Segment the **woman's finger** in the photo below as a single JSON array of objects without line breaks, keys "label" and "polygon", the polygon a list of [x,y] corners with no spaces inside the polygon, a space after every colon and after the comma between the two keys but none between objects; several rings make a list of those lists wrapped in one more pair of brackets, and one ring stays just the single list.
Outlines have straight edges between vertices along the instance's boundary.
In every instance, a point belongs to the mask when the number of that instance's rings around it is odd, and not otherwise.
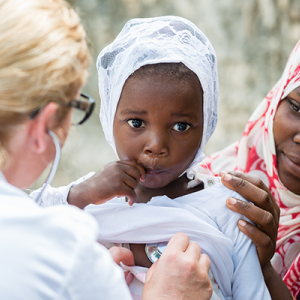
[{"label": "woman's finger", "polygon": [[201,256],[201,248],[198,243],[191,241],[190,242],[185,252],[185,253],[191,257],[192,257],[197,261],[199,261]]},{"label": "woman's finger", "polygon": [[240,200],[233,198],[229,198],[226,202],[227,206],[233,211],[237,212],[243,215],[249,219],[257,225],[259,229],[266,233],[270,236],[272,240],[276,240],[277,236],[277,225],[276,221],[271,213],[260,208],[250,203]]},{"label": "woman's finger", "polygon": [[210,261],[209,257],[205,254],[201,254],[199,261],[200,267],[201,269],[205,271],[205,273],[209,273],[208,272],[210,268]]},{"label": "woman's finger", "polygon": [[127,248],[114,246],[115,247],[110,248],[109,251],[115,262],[115,263],[119,265],[121,261],[122,263],[128,266],[133,266],[134,264],[134,257],[132,252],[128,249]]},{"label": "woman's finger", "polygon": [[256,227],[248,222],[242,219],[241,218],[238,222],[238,226],[240,230],[252,240],[256,246],[259,259],[262,266],[264,266],[272,257],[275,250],[276,245],[268,234],[266,234]]},{"label": "woman's finger", "polygon": [[168,243],[167,246],[162,255],[165,253],[166,253],[165,255],[172,252],[185,252],[187,249],[190,243],[189,238],[186,234],[182,233],[177,233],[175,234],[174,234]]},{"label": "woman's finger", "polygon": [[146,281],[147,283],[150,279],[154,271],[156,270],[159,260],[158,260],[154,262],[151,267],[147,270],[146,275],[145,283]]},{"label": "woman's finger", "polygon": [[276,222],[280,221],[279,220],[279,216],[280,210],[269,190],[261,180],[248,175],[243,174],[238,172],[221,172],[220,175],[222,174],[222,183],[228,188],[237,192],[242,196],[249,201],[253,203],[257,206],[271,213],[274,217]]}]

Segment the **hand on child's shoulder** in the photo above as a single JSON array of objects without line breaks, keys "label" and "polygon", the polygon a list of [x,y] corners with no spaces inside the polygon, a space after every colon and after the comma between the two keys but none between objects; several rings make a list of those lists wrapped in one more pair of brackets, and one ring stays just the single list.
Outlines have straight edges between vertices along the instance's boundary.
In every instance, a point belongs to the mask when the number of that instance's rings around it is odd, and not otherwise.
[{"label": "hand on child's shoulder", "polygon": [[230,209],[243,215],[256,224],[256,227],[248,222],[238,222],[239,229],[249,237],[250,237],[257,247],[258,254],[262,268],[267,265],[274,254],[275,250],[278,229],[280,210],[275,200],[270,191],[260,179],[238,172],[222,172],[222,181],[225,186],[237,192],[255,205],[253,205],[247,202],[232,198],[231,201],[227,198],[227,205]]}]

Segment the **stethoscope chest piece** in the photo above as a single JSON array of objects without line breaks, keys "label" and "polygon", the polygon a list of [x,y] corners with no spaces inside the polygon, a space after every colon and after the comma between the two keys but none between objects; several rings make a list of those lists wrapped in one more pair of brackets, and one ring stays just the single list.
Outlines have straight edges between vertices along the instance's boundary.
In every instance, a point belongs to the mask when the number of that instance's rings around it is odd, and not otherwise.
[{"label": "stethoscope chest piece", "polygon": [[145,245],[145,251],[147,256],[149,260],[153,263],[158,260],[165,249],[168,243],[169,242],[161,242],[159,243],[150,243]]}]

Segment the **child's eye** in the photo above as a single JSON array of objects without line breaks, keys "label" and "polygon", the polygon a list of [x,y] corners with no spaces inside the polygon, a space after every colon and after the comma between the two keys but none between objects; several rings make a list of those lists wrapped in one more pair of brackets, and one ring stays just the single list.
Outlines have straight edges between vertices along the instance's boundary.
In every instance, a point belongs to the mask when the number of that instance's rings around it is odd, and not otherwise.
[{"label": "child's eye", "polygon": [[300,112],[300,107],[295,104],[295,103],[290,100],[288,100],[291,105],[292,109],[297,112]]},{"label": "child's eye", "polygon": [[130,126],[134,128],[138,128],[145,127],[144,122],[142,120],[138,119],[131,119],[127,121],[127,122]]},{"label": "child's eye", "polygon": [[180,122],[176,124],[175,125],[173,128],[175,131],[182,132],[187,131],[191,126],[186,123]]}]

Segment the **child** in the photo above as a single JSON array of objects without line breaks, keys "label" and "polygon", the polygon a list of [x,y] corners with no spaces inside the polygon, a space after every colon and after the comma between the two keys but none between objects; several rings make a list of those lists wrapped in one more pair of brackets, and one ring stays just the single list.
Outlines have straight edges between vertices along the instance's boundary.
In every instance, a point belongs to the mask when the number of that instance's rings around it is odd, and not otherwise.
[{"label": "child", "polygon": [[[94,215],[100,225],[99,241],[105,243],[119,243],[129,245],[135,256],[135,264],[148,268],[151,264],[145,253],[145,244],[168,241],[175,232],[183,232],[200,245],[203,252],[210,257],[213,276],[216,281],[215,290],[221,299],[270,299],[269,293],[265,285],[255,247],[249,238],[240,232],[236,224],[242,216],[229,210],[224,203],[228,197],[242,198],[238,194],[227,189],[221,183],[204,190],[204,184],[195,185],[192,180],[193,166],[204,158],[203,149],[213,132],[217,123],[218,85],[216,56],[211,44],[201,31],[192,23],[182,18],[169,16],[149,19],[135,19],[128,22],[112,44],[106,47],[100,54],[97,62],[101,103],[100,117],[106,139],[114,149],[120,160],[105,167],[102,173],[105,183],[102,190],[108,199],[117,196],[127,196],[132,207],[118,198],[99,206],[91,205],[85,209]],[[133,295],[138,292],[136,279],[131,285]],[[136,278],[141,279],[144,269],[138,269]]]}]

